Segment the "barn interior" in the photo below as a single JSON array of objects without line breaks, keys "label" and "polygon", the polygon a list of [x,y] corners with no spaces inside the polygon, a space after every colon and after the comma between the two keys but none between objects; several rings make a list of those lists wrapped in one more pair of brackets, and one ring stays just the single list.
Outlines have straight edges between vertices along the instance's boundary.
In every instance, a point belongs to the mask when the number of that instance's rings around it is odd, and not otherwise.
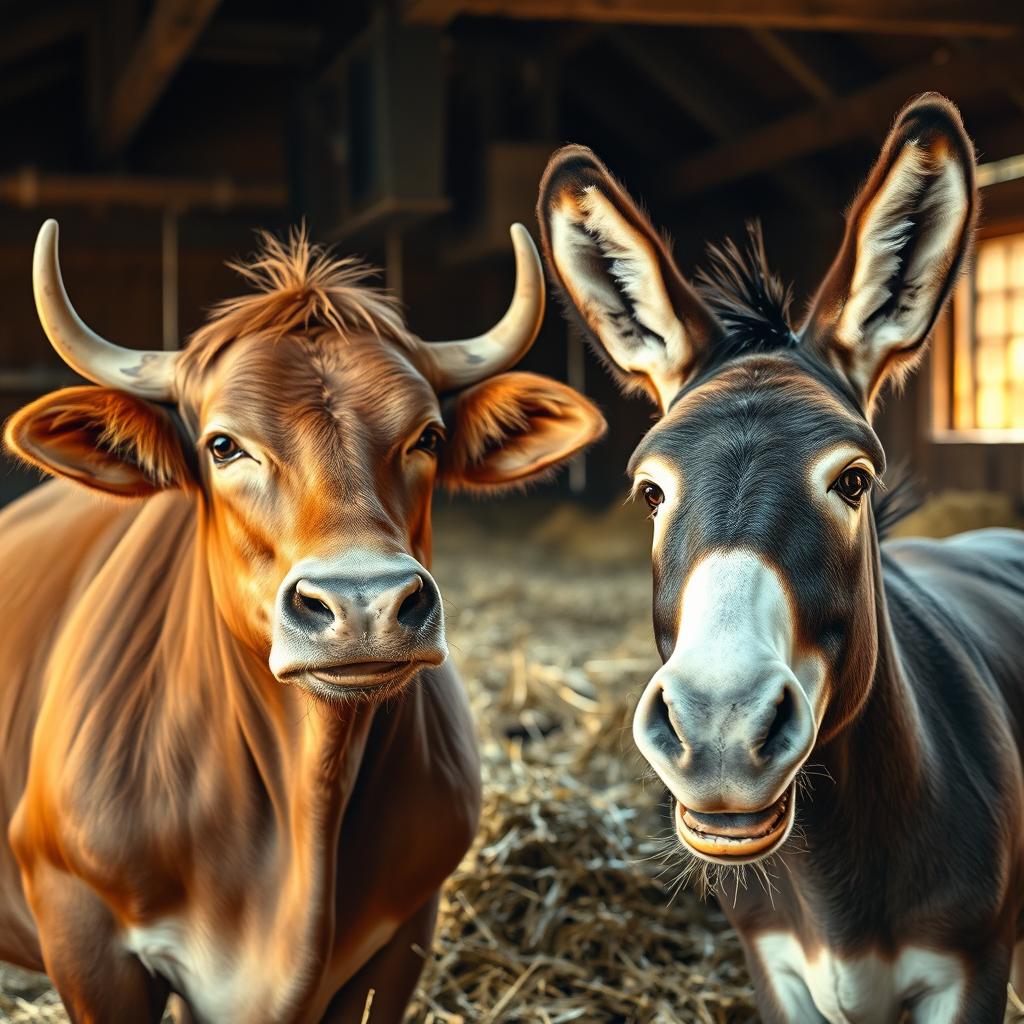
[{"label": "barn interior", "polygon": [[[208,307],[240,289],[226,262],[254,250],[256,228],[279,232],[304,221],[315,239],[380,266],[380,283],[400,296],[412,328],[425,338],[461,337],[485,329],[504,311],[513,278],[508,225],[521,220],[536,235],[536,186],[549,155],[566,141],[590,145],[670,235],[684,274],[703,264],[707,243],[742,236],[749,217],[762,220],[771,264],[792,286],[799,316],[842,239],[844,211],[900,107],[913,95],[936,89],[956,102],[977,148],[983,205],[976,255],[915,376],[885,399],[877,425],[891,462],[912,472],[925,505],[900,530],[940,535],[977,525],[1021,525],[1024,508],[1024,8],[997,0],[356,0],[331,5],[301,0],[46,0],[9,5],[0,51],[0,106],[5,142],[0,159],[0,418],[50,390],[79,381],[52,351],[39,326],[31,291],[32,243],[44,218],[60,220],[65,283],[80,314],[98,332],[131,348],[178,348],[202,322]],[[409,1021],[755,1021],[739,947],[713,904],[687,885],[663,845],[658,787],[644,784],[628,733],[629,710],[657,662],[649,624],[648,530],[643,510],[624,506],[626,461],[653,415],[644,400],[624,397],[551,301],[541,335],[521,366],[566,381],[596,400],[610,423],[608,438],[542,489],[484,506],[438,496],[437,571],[479,725],[489,794],[481,839],[447,889],[441,927]],[[0,966],[0,1021],[67,1020],[45,982]],[[0,503],[11,501],[40,478],[3,455]]]}]

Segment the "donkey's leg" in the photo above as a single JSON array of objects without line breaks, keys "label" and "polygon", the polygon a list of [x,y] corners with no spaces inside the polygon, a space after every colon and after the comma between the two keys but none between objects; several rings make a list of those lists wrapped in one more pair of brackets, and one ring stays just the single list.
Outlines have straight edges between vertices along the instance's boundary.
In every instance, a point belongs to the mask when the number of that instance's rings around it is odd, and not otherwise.
[{"label": "donkey's leg", "polygon": [[1018,999],[1024,1002],[1024,939],[1016,942],[1013,951],[1012,957],[1010,982]]},{"label": "donkey's leg", "polygon": [[758,1009],[765,1024],[827,1024],[826,1018],[819,1011],[809,989],[792,958],[785,955],[790,945],[783,938],[783,943],[746,941],[743,935],[747,963],[754,985]]},{"label": "donkey's leg", "polygon": [[1007,986],[1010,974],[1011,949],[1004,947],[990,949],[975,959],[965,985],[952,978],[949,985],[935,988],[917,1001],[911,1010],[910,1017],[913,1024],[1003,1024],[1007,1002]]},{"label": "donkey's leg", "polygon": [[412,995],[424,964],[423,956],[413,949],[413,944],[428,951],[433,936],[440,894],[436,894],[401,926],[392,938],[335,996],[321,1020],[321,1024],[358,1024],[363,1018],[370,990],[374,991],[369,1017],[373,1024],[401,1024],[407,1004]]}]

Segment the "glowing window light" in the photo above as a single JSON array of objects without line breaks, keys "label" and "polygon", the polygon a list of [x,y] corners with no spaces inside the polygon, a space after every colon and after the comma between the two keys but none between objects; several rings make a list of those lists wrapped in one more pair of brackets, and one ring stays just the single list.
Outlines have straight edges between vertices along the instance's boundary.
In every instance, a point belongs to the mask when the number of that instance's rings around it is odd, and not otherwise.
[{"label": "glowing window light", "polygon": [[966,275],[958,287],[954,304],[952,358],[952,425],[955,430],[1024,431],[1024,233],[980,240],[974,271]]}]

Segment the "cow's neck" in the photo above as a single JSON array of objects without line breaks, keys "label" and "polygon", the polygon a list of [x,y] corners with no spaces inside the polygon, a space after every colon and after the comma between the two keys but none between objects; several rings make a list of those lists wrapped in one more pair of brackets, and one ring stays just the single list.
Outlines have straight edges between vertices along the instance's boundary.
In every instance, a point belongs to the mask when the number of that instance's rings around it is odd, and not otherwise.
[{"label": "cow's neck", "polygon": [[[196,543],[169,600],[191,607],[192,613],[177,620],[190,622],[194,637],[166,638],[171,651],[183,641],[191,656],[176,668],[168,665],[168,692],[172,700],[210,709],[213,737],[228,747],[226,763],[244,774],[236,780],[223,780],[226,799],[273,808],[273,814],[262,821],[242,810],[236,823],[242,833],[273,833],[254,838],[255,856],[270,856],[267,882],[283,895],[276,907],[267,907],[259,932],[241,940],[250,945],[270,941],[265,963],[284,963],[271,953],[284,945],[290,950],[288,962],[321,963],[335,941],[335,907],[337,902],[339,834],[342,820],[364,763],[373,710],[366,704],[333,709],[313,700],[304,690],[280,683],[270,672],[265,658],[235,637],[216,608],[203,545]],[[315,985],[315,974],[310,974],[307,984]],[[292,987],[296,979],[281,979]]]}]

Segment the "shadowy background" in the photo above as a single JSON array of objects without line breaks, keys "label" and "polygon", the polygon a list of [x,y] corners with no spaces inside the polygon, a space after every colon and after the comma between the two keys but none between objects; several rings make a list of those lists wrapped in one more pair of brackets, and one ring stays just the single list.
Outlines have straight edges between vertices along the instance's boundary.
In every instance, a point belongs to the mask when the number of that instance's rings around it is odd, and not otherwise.
[{"label": "shadowy background", "polygon": [[[75,377],[55,356],[38,325],[31,294],[31,246],[43,218],[60,219],[65,282],[89,325],[124,346],[175,347],[202,323],[206,307],[240,289],[223,262],[252,250],[254,227],[280,231],[305,218],[315,238],[371,259],[406,303],[411,327],[428,339],[476,334],[499,318],[512,292],[509,222],[523,220],[537,236],[532,207],[549,154],[565,141],[590,145],[671,234],[684,273],[699,265],[706,242],[741,235],[746,217],[763,218],[771,262],[794,286],[798,314],[832,259],[843,230],[842,214],[904,101],[935,89],[957,101],[980,154],[984,209],[979,257],[906,391],[888,399],[878,425],[892,462],[908,462],[932,497],[900,530],[937,536],[976,526],[1022,524],[1024,457],[1024,5],[996,0],[409,0],[276,3],[265,0],[53,0],[5,5],[0,51],[0,417]],[[486,797],[479,839],[444,889],[439,925],[408,1020],[417,1024],[605,1022],[620,1024],[750,1024],[758,1019],[738,941],[715,906],[684,888],[687,873],[628,729],[636,699],[657,665],[650,629],[649,525],[641,508],[622,508],[626,459],[653,416],[644,401],[625,400],[551,305],[542,335],[522,365],[583,388],[607,413],[610,437],[554,483],[525,497],[439,510],[435,572],[443,588],[450,643],[474,707]],[[0,965],[0,1022],[66,1024],[63,1007],[45,978]],[[5,459],[0,466],[0,504],[38,480]]]},{"label": "shadowy background", "polygon": [[[240,288],[223,261],[251,250],[255,226],[281,230],[305,217],[315,237],[386,267],[385,282],[403,296],[412,328],[429,339],[473,334],[497,320],[511,292],[510,221],[523,220],[537,236],[533,208],[540,173],[551,151],[566,141],[590,144],[670,233],[685,273],[701,261],[706,241],[741,235],[745,217],[763,218],[771,261],[794,286],[799,313],[839,245],[843,211],[900,105],[917,92],[937,88],[958,102],[987,170],[983,234],[1005,236],[1024,229],[1024,138],[1024,54],[1021,7],[997,1],[827,0],[811,8],[800,0],[353,0],[338,4],[257,0],[50,1],[7,5],[0,51],[0,297],[0,416],[74,377],[55,357],[37,324],[30,287],[31,246],[43,218],[59,218],[67,288],[86,321],[125,346],[176,345],[202,322],[205,308]],[[935,352],[901,397],[888,401],[879,426],[892,458],[909,462],[929,489],[987,490],[1024,500],[1024,240],[1002,287],[1002,353],[975,368],[978,326],[965,312],[958,342],[948,324],[939,325]],[[583,387],[604,409],[611,425],[610,437],[557,485],[601,506],[623,493],[625,461],[652,415],[643,401],[623,399],[551,305],[543,334],[523,365]],[[0,469],[0,500],[7,500],[36,479],[5,462]],[[1002,401],[1009,413],[971,421],[974,400]],[[969,415],[953,415],[954,393]]]}]

